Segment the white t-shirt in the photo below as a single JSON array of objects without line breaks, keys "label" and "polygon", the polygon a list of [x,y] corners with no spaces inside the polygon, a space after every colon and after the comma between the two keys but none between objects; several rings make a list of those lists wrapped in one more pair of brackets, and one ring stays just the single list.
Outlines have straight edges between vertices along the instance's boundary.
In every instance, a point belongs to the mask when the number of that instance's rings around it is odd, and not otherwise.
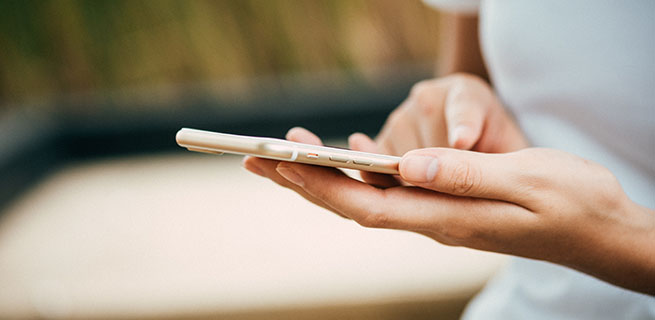
[{"label": "white t-shirt", "polygon": [[[535,146],[560,149],[600,163],[614,172],[630,199],[649,208],[655,208],[655,0],[613,0],[491,0],[473,1],[425,0],[438,8],[470,14],[479,14],[482,51],[496,91],[506,107],[513,111],[523,130]],[[514,258],[507,268],[497,275],[468,307],[463,319],[655,319],[655,298],[620,288],[579,272],[553,264],[528,259]]]}]

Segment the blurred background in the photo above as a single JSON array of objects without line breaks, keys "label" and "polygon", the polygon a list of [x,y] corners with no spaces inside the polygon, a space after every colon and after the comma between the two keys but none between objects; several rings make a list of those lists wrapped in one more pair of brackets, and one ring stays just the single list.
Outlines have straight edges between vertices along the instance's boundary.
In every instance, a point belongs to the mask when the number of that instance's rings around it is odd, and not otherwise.
[{"label": "blurred background", "polygon": [[414,82],[433,76],[439,56],[440,15],[419,1],[368,0],[94,1],[7,1],[0,2],[0,283],[0,318],[232,318],[383,318],[457,318],[466,303],[503,262],[502,257],[459,248],[449,248],[409,233],[364,229],[303,202],[298,196],[240,170],[240,157],[193,154],[175,146],[174,135],[179,128],[186,127],[241,134],[282,137],[291,126],[304,126],[339,146],[352,131],[375,135],[389,113],[405,98]]},{"label": "blurred background", "polygon": [[276,1],[3,1],[0,5],[0,107],[2,114],[3,160],[28,145],[43,156],[44,147],[58,146],[48,150],[47,168],[58,159],[135,152],[148,152],[176,148],[171,142],[175,130],[184,126],[247,134],[282,136],[292,125],[304,125],[327,137],[339,137],[357,130],[374,134],[388,112],[403,99],[412,83],[431,75],[437,51],[438,14],[418,1],[399,3],[395,1]]}]

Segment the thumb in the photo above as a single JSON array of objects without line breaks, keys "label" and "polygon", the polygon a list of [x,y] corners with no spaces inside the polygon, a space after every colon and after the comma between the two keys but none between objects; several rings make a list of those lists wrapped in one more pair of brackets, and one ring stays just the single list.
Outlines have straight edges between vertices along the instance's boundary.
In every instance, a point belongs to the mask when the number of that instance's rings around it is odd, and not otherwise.
[{"label": "thumb", "polygon": [[500,200],[520,203],[525,199],[520,189],[520,180],[518,175],[520,171],[516,156],[509,154],[490,154],[444,148],[428,148],[410,151],[403,156],[399,165],[400,176],[407,182],[420,187],[457,196],[462,196]]}]

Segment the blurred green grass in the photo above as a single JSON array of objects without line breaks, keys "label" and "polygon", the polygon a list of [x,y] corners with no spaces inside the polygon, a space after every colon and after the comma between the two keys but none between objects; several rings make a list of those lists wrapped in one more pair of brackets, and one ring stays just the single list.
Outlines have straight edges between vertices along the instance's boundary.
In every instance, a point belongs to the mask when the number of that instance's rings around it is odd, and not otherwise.
[{"label": "blurred green grass", "polygon": [[418,0],[407,1],[387,0],[228,0],[220,1],[128,0],[104,1],[82,0],[6,0],[0,2],[0,110],[44,100],[53,100],[66,95],[116,89],[165,85],[180,85],[220,79],[246,78],[261,75],[298,73],[340,69],[355,73],[368,68],[435,59],[437,53],[436,38],[438,15]]}]

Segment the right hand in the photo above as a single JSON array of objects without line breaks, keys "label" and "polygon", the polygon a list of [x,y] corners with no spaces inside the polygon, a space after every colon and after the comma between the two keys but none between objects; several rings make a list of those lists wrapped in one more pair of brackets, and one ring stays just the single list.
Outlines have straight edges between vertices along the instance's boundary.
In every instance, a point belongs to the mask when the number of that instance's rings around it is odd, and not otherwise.
[{"label": "right hand", "polygon": [[[503,107],[490,86],[479,77],[467,74],[454,74],[446,77],[422,81],[414,85],[408,98],[395,110],[391,113],[375,141],[360,133],[352,134],[349,139],[350,148],[354,150],[400,156],[411,150],[432,147],[449,147],[465,150],[471,150],[488,153],[504,153],[526,148],[529,144],[512,117]],[[382,187],[390,187],[399,183],[392,177],[362,171],[362,178],[368,183]]]}]

